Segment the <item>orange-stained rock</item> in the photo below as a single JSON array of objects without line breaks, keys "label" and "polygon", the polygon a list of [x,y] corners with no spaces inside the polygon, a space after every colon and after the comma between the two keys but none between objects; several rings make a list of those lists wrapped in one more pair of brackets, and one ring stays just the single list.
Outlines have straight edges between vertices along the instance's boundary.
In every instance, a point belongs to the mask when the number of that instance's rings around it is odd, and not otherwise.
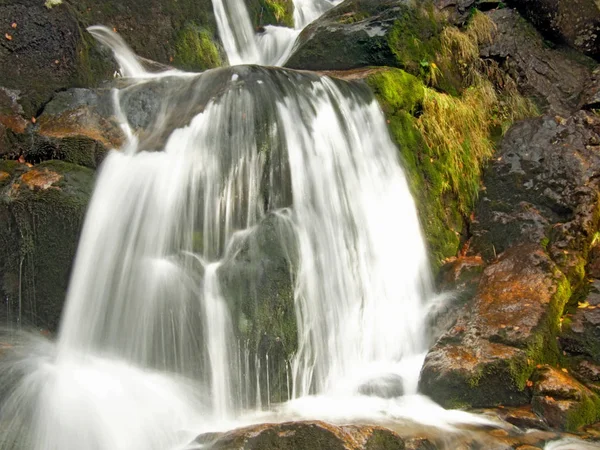
[{"label": "orange-stained rock", "polygon": [[600,419],[600,398],[589,389],[574,379],[566,372],[546,365],[537,370],[534,376],[535,384],[533,391],[534,395],[532,403],[533,409],[536,413],[544,417],[551,427],[571,431],[577,430],[580,426],[593,423]]},{"label": "orange-stained rock", "polygon": [[338,426],[319,421],[311,421],[309,422],[290,422],[278,424],[260,424],[223,433],[213,433],[199,436],[196,442],[202,444],[209,444],[211,449],[218,450],[314,450],[318,449],[337,450],[359,450],[363,449],[376,450],[405,450],[404,440],[391,430],[382,427],[365,425],[355,426]]},{"label": "orange-stained rock", "polygon": [[63,176],[57,173],[52,171],[45,168],[40,170],[33,168],[21,176],[20,179],[23,183],[31,189],[40,189],[45,190],[50,188],[53,184],[57,182],[63,178]]},{"label": "orange-stained rock", "polygon": [[445,406],[461,406],[490,407],[501,405],[516,406],[527,404],[531,396],[527,383],[529,376],[537,363],[544,361],[547,352],[556,351],[556,345],[552,336],[558,330],[559,318],[570,294],[566,280],[546,253],[538,245],[530,244],[511,248],[485,269],[473,302],[456,324],[436,343],[427,356],[421,373],[420,390]]}]

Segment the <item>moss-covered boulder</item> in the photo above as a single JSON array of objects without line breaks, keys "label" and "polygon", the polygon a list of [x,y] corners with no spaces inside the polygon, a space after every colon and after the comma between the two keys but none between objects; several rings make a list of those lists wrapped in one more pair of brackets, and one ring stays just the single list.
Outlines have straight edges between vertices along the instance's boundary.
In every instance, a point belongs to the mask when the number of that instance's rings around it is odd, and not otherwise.
[{"label": "moss-covered boulder", "polygon": [[3,0],[0,4],[0,15],[3,19],[1,29],[0,59],[3,63],[0,67],[0,80],[4,87],[18,91],[25,117],[30,118],[36,116],[43,104],[49,100],[55,91],[78,86],[92,86],[113,75],[115,65],[110,59],[108,53],[98,48],[93,39],[82,27],[78,13],[70,3],[63,2],[51,8],[45,6],[43,1],[29,0]]},{"label": "moss-covered boulder", "polygon": [[597,59],[600,58],[600,4],[595,0],[579,0],[575,2],[571,0],[507,0],[508,4],[516,8],[529,20],[549,39],[559,43],[566,43],[580,51]]},{"label": "moss-covered boulder", "polygon": [[[399,35],[406,36],[413,31],[418,33],[420,38],[426,41],[438,26],[407,0],[380,0],[374,1],[348,0],[329,11],[303,30],[292,54],[286,63],[286,67],[311,70],[344,70],[368,66],[397,66],[401,67],[394,52],[394,44],[399,45]],[[419,48],[418,55],[405,58],[418,65],[426,51]],[[410,30],[399,33],[400,27],[410,25]]]},{"label": "moss-covered boulder", "polygon": [[0,263],[0,295],[5,303],[0,314],[5,320],[56,331],[61,313],[80,230],[93,185],[94,173],[89,169],[59,161],[48,161],[33,167],[11,161],[0,161]]},{"label": "moss-covered boulder", "polygon": [[71,3],[77,11],[79,19],[84,26],[101,24],[113,29],[121,35],[137,55],[150,60],[188,70],[199,71],[220,65],[222,53],[217,37],[217,28],[211,0],[182,0],[165,2],[161,0],[108,0],[100,2],[89,0],[78,0]]},{"label": "moss-covered boulder", "polygon": [[487,407],[502,405],[520,405],[529,403],[531,393],[528,387],[528,381],[537,363],[554,361],[559,357],[555,338],[564,307],[570,297],[569,283],[553,262],[538,245],[512,247],[485,270],[474,300],[466,315],[436,343],[427,356],[421,373],[420,390],[445,406],[451,407],[464,406]]}]

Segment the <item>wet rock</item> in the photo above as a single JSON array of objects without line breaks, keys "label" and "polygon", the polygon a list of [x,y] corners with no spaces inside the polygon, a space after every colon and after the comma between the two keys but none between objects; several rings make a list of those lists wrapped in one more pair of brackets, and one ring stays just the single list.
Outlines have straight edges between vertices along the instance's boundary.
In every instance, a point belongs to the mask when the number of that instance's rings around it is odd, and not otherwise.
[{"label": "wet rock", "polygon": [[600,382],[600,366],[586,360],[582,360],[578,365],[575,370],[576,373],[580,378],[589,383],[596,383]]},{"label": "wet rock", "polygon": [[593,62],[582,61],[568,52],[546,46],[540,34],[515,11],[511,9],[497,9],[486,13],[497,27],[492,43],[481,48],[481,56],[487,59],[491,68],[498,67],[516,81],[520,92],[527,97],[534,98],[541,108],[553,114],[567,115],[577,110],[586,84],[591,72],[590,66]]},{"label": "wet rock", "polygon": [[[369,66],[398,66],[398,62],[388,42],[396,21],[403,16],[420,18],[421,14],[405,0],[380,0],[368,2],[357,0],[348,0],[329,11],[302,31],[292,55],[285,65],[291,68],[311,70],[343,70]],[[427,26],[417,32],[428,34]]]},{"label": "wet rock", "polygon": [[531,405],[517,408],[505,408],[497,411],[503,420],[522,429],[540,429],[544,430],[548,428],[548,425],[545,420],[534,412],[532,410]]},{"label": "wet rock", "polygon": [[0,260],[0,298],[3,304],[0,313],[1,320],[8,320],[55,331],[60,319],[70,272],[83,219],[93,186],[93,172],[86,168],[59,161],[49,161],[32,167],[12,161],[0,161]]},{"label": "wet rock", "polygon": [[[243,345],[242,351],[249,353],[249,366],[243,368],[244,376],[254,380],[258,379],[260,384],[261,402],[267,404],[286,401],[292,388],[290,368],[292,355],[296,351],[297,333],[294,299],[293,268],[296,263],[293,232],[289,227],[289,223],[275,214],[270,214],[257,226],[253,232],[240,242],[239,247],[223,265],[218,272],[224,296],[229,303],[234,326]],[[252,404],[256,398],[256,392],[252,391],[248,394]]]},{"label": "wet rock", "polygon": [[553,334],[558,328],[558,321],[569,295],[568,283],[548,256],[536,245],[524,245],[512,248],[504,253],[496,262],[488,266],[484,272],[472,305],[465,316],[459,319],[456,325],[439,339],[427,356],[421,373],[420,386],[421,391],[447,407],[466,406],[481,407],[521,405],[528,403],[530,393],[527,388],[527,381],[536,363],[548,358],[547,352],[557,352]]},{"label": "wet rock", "polygon": [[21,149],[26,145],[24,141],[24,134],[29,124],[29,122],[23,118],[24,111],[19,102],[20,96],[18,91],[8,89],[0,87],[0,158],[8,158],[15,159],[22,153]]},{"label": "wet rock", "polygon": [[600,280],[600,242],[594,242],[589,254],[588,263],[588,267],[587,269],[589,276]]},{"label": "wet rock", "polygon": [[596,0],[579,0],[575,2],[568,0],[508,0],[508,4],[515,7],[543,33],[547,38],[559,43],[563,42],[584,53],[595,58],[600,58],[600,6]]},{"label": "wet rock", "polygon": [[44,2],[33,0],[11,0],[0,4],[0,17],[4,18],[2,25],[2,38],[0,42],[0,59],[3,63],[0,68],[0,79],[6,88],[19,91],[21,105],[26,119],[36,116],[39,110],[52,96],[55,91],[78,86],[92,86],[112,76],[115,66],[107,52],[99,49],[92,37],[81,28],[77,14],[69,3],[65,2],[51,8],[44,7]]},{"label": "wet rock", "polygon": [[104,25],[117,31],[138,56],[163,64],[197,71],[216,66],[203,56],[210,54],[222,56],[223,51],[218,43],[216,23],[211,0],[180,0],[172,2],[165,2],[161,0],[106,0],[101,3],[91,0],[82,0],[72,3],[83,26]]},{"label": "wet rock", "polygon": [[375,426],[348,426],[342,427],[320,422],[289,422],[280,424],[262,424],[236,430],[221,434],[204,435],[197,438],[196,442],[202,444],[209,444],[211,449],[218,450],[248,450],[252,449],[271,450],[312,450],[318,448],[336,450],[405,450],[405,444],[402,438],[390,430]]},{"label": "wet rock", "polygon": [[583,356],[596,364],[600,364],[600,281],[596,280],[590,287],[590,292],[574,313],[563,320],[562,332],[560,336],[560,344],[563,349],[571,354]]},{"label": "wet rock", "polygon": [[566,430],[575,430],[584,425],[592,424],[600,418],[600,399],[590,390],[572,378],[566,373],[548,366],[544,366],[537,371],[534,377],[535,384],[532,405],[535,412],[543,416],[551,427]]},{"label": "wet rock", "polygon": [[568,119],[545,117],[520,122],[514,125],[505,136],[496,155],[484,177],[485,189],[481,194],[471,229],[473,235],[470,252],[483,256],[484,260],[490,261],[507,249],[523,243],[535,243],[546,248],[553,259],[567,276],[575,288],[579,286],[583,279],[586,253],[598,223],[598,185],[600,181],[597,176],[600,170],[600,118],[591,113],[581,111]]}]

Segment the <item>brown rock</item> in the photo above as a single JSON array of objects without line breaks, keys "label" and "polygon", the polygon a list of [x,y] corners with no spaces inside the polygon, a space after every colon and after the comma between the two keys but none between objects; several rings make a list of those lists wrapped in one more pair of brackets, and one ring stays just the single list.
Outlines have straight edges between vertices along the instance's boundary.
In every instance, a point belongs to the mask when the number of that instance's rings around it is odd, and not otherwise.
[{"label": "brown rock", "polygon": [[526,382],[535,365],[546,357],[545,353],[556,347],[551,335],[558,327],[558,319],[568,298],[567,290],[563,287],[566,281],[549,257],[536,245],[523,245],[507,250],[497,261],[486,268],[480,282],[478,290],[468,315],[464,317],[436,343],[426,358],[421,374],[420,390],[445,406],[471,405],[475,407],[516,406],[528,403],[530,396]]},{"label": "brown rock", "polygon": [[532,402],[533,410],[545,418],[551,427],[566,430],[577,430],[580,426],[593,423],[600,418],[600,399],[590,390],[564,372],[545,365],[537,371],[535,375],[534,397]]},{"label": "brown rock", "polygon": [[201,444],[210,444],[210,449],[221,450],[249,450],[253,449],[270,450],[311,450],[315,449],[348,450],[405,450],[405,445],[403,439],[395,433],[385,428],[374,426],[351,426],[341,427],[318,421],[312,422],[291,422],[279,424],[264,424],[247,427],[220,434],[201,435],[195,441]]}]

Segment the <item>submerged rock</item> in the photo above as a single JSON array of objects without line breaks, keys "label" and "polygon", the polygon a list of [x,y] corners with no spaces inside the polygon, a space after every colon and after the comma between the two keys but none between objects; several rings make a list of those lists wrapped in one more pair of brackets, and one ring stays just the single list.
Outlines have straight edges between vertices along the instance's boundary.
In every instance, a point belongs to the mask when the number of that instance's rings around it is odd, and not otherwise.
[{"label": "submerged rock", "polygon": [[71,268],[83,219],[92,190],[94,174],[90,169],[59,161],[49,161],[32,167],[12,161],[0,161],[0,260],[0,296],[3,305],[0,315],[4,320],[55,330],[60,319]]}]

